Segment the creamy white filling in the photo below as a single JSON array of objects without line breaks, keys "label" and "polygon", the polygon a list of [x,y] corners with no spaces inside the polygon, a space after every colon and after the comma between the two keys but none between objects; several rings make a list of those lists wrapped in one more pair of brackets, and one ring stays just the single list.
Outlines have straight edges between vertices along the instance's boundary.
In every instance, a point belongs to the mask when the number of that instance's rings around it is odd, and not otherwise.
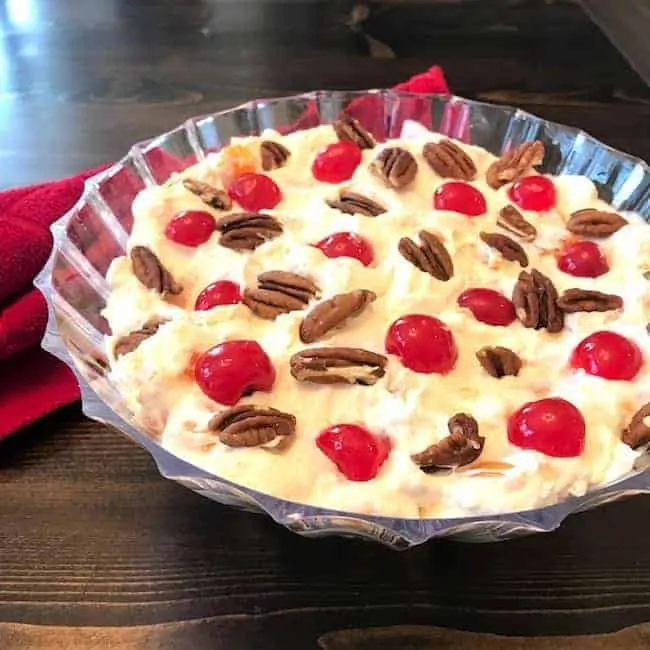
[{"label": "creamy white filling", "polygon": [[[521,269],[481,243],[479,231],[497,231],[496,214],[508,202],[507,187],[494,192],[483,180],[493,156],[481,148],[462,145],[478,167],[476,186],[487,199],[488,214],[476,218],[432,209],[432,193],[442,182],[421,157],[422,144],[441,138],[410,124],[404,138],[389,142],[410,150],[418,161],[418,174],[411,186],[399,192],[385,187],[367,168],[377,151],[364,151],[364,159],[351,180],[338,186],[315,181],[310,170],[314,155],[337,137],[328,125],[285,136],[270,131],[262,137],[282,142],[292,152],[287,166],[269,173],[282,189],[284,200],[271,212],[284,224],[285,234],[244,255],[218,245],[218,233],[198,248],[185,248],[165,239],[164,227],[182,209],[212,210],[176,181],[144,190],[133,203],[134,225],[128,244],[152,248],[185,291],[171,304],[136,281],[127,258],[115,259],[108,273],[111,292],[105,312],[115,340],[154,317],[170,319],[134,352],[112,360],[112,376],[138,420],[159,432],[167,450],[215,474],[282,498],[343,510],[406,517],[450,517],[521,510],[549,504],[613,480],[630,471],[637,454],[620,441],[620,430],[640,405],[650,401],[650,338],[644,329],[650,318],[650,283],[641,275],[650,265],[650,227],[636,215],[626,215],[631,223],[600,244],[610,263],[610,272],[596,279],[574,278],[557,270],[555,253],[570,236],[564,225],[573,211],[588,207],[607,209],[589,179],[573,176],[555,177],[558,205],[549,213],[524,212],[540,233],[535,242],[525,245],[531,265],[549,276],[560,291],[574,287],[620,294],[626,306],[622,312],[568,314],[565,329],[559,336],[524,328],[518,321],[506,328],[483,325],[455,303],[460,291],[470,287],[489,287],[509,295]],[[281,269],[309,276],[321,287],[322,299],[354,289],[371,289],[379,297],[362,315],[326,337],[319,345],[356,346],[383,353],[386,328],[399,316],[410,313],[434,314],[452,328],[459,351],[458,364],[449,375],[420,375],[405,368],[390,356],[385,377],[373,386],[342,385],[328,386],[299,383],[289,373],[289,357],[304,347],[297,333],[304,312],[291,312],[272,322],[257,318],[243,305],[217,307],[205,312],[191,311],[196,297],[207,284],[224,279],[253,287],[260,272]],[[257,339],[274,363],[278,377],[272,393],[256,393],[241,402],[269,406],[295,414],[299,423],[293,442],[280,452],[261,448],[231,449],[206,432],[208,419],[224,408],[204,395],[186,372],[193,356],[227,339]],[[586,448],[579,458],[561,459],[513,447],[506,438],[506,418],[524,403],[548,396],[562,396],[582,411],[587,425]],[[316,447],[315,438],[323,428],[343,422],[357,422],[391,439],[392,451],[375,479],[364,483],[348,481]],[[569,369],[570,352],[583,337],[601,328],[616,331],[634,340],[644,352],[646,362],[634,382],[611,382]],[[409,456],[447,436],[446,420],[456,412],[473,413],[487,442],[478,467],[442,475],[421,473]],[[417,270],[398,253],[397,242],[403,236],[416,237],[421,228],[439,234],[454,259],[455,275],[448,283]],[[372,243],[376,260],[368,269],[352,258],[327,259],[311,244],[336,231],[357,232]],[[520,376],[493,379],[479,366],[474,353],[484,345],[507,345],[524,360]],[[388,211],[376,218],[344,214],[325,205],[342,188],[356,191],[381,203]],[[221,154],[213,154],[181,175],[220,185]],[[235,140],[257,152],[261,137]]]}]

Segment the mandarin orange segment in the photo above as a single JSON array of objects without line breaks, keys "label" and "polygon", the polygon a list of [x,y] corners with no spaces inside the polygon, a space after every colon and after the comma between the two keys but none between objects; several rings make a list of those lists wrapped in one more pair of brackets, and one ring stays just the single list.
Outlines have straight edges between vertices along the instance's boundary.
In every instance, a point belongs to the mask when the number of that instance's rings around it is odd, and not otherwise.
[{"label": "mandarin orange segment", "polygon": [[510,463],[504,461],[494,460],[485,460],[476,462],[467,467],[466,469],[491,471],[494,472],[507,471],[513,468],[515,466]]},{"label": "mandarin orange segment", "polygon": [[193,352],[189,360],[186,368],[183,373],[185,377],[193,381],[195,380],[195,367],[198,360],[201,355],[199,352]]},{"label": "mandarin orange segment", "polygon": [[258,171],[260,167],[259,157],[249,146],[243,145],[231,145],[222,150],[221,164],[222,182],[226,189],[235,179],[243,174]]}]

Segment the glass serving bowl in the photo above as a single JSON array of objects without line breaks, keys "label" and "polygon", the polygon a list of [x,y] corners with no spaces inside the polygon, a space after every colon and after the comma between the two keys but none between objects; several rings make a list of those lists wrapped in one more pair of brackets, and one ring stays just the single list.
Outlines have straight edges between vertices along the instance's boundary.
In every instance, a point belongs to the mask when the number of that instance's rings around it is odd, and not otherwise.
[{"label": "glass serving bowl", "polygon": [[203,159],[207,153],[225,147],[233,136],[259,135],[267,127],[286,133],[334,121],[343,111],[354,116],[380,140],[400,135],[404,122],[411,119],[445,135],[482,147],[497,155],[524,141],[539,139],[547,144],[543,172],[585,175],[597,184],[602,197],[619,210],[636,211],[650,221],[650,173],[645,162],[614,150],[581,131],[544,120],[517,109],[472,101],[453,96],[409,94],[383,90],[357,92],[320,91],[288,97],[252,101],[232,109],[191,119],[172,131],[133,146],[127,156],[107,170],[87,181],[83,195],[73,209],[53,225],[54,249],[48,263],[35,282],[48,299],[49,321],[43,347],[69,365],[78,377],[81,388],[83,412],[91,418],[117,428],[151,453],[161,474],[215,501],[265,513],[289,529],[305,536],[348,535],[374,540],[396,549],[404,549],[440,536],[477,542],[495,541],[555,529],[570,514],[635,494],[650,493],[650,472],[646,472],[648,454],[641,457],[636,470],[614,483],[553,506],[509,514],[451,519],[406,519],[370,516],[319,508],[283,500],[234,484],[168,453],[154,434],[138,426],[116,387],[110,382],[103,338],[109,327],[101,315],[109,289],[104,276],[113,258],[123,255],[132,223],[131,204],[137,193],[148,185],[164,182],[169,176]]}]

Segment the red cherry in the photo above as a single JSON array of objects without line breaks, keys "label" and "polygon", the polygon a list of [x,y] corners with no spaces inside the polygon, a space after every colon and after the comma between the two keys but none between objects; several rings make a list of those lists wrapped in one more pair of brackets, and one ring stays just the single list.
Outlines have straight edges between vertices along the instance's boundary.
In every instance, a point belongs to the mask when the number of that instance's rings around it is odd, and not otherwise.
[{"label": "red cherry", "polygon": [[317,180],[323,182],[337,184],[348,180],[353,176],[356,169],[362,161],[362,154],[360,148],[353,143],[346,141],[341,141],[329,145],[316,156],[312,165],[312,173]]},{"label": "red cherry", "polygon": [[215,230],[216,226],[214,217],[209,213],[202,211],[195,211],[183,211],[176,215],[167,225],[165,229],[165,234],[168,239],[179,244],[190,247],[197,247],[207,241]]},{"label": "red cherry", "polygon": [[540,400],[527,403],[509,417],[507,428],[509,441],[513,444],[524,449],[532,449],[553,457],[573,457],[578,456],[584,451],[586,430],[584,419],[580,411],[571,403],[561,398],[546,398]]},{"label": "red cherry", "polygon": [[230,281],[223,280],[212,283],[203,289],[196,300],[194,309],[199,311],[208,310],[220,305],[231,305],[241,302],[240,288],[237,284]]},{"label": "red cherry", "polygon": [[374,258],[374,253],[371,244],[365,239],[355,233],[347,232],[338,232],[330,235],[316,243],[314,246],[319,249],[329,258],[348,257],[357,259],[365,266],[369,266],[372,262]]},{"label": "red cherry", "polygon": [[573,368],[584,370],[588,374],[611,380],[631,380],[638,374],[643,362],[643,354],[635,342],[619,334],[609,331],[598,331],[588,336],[577,345],[572,354],[570,363]]},{"label": "red cherry", "polygon": [[269,357],[257,342],[248,340],[236,340],[222,343],[203,353],[195,363],[195,379],[202,392],[216,402],[231,406],[237,403],[243,396],[258,391],[269,392],[272,388],[275,378],[275,370]]},{"label": "red cherry", "polygon": [[387,352],[398,356],[405,367],[419,373],[428,374],[434,373],[445,374],[452,370],[458,358],[458,351],[452,333],[444,323],[435,317],[419,314],[409,314],[401,317],[392,323],[386,335],[385,346]]},{"label": "red cherry", "polygon": [[516,205],[525,210],[536,211],[547,211],[553,208],[556,203],[556,190],[552,181],[544,176],[538,175],[524,177],[514,183],[508,190],[508,196]]},{"label": "red cherry", "polygon": [[566,247],[562,252],[558,258],[557,263],[558,268],[565,273],[578,277],[589,277],[593,278],[598,277],[608,272],[609,268],[607,260],[599,247],[596,243],[589,241],[578,241]]},{"label": "red cherry", "polygon": [[349,481],[367,481],[373,479],[388,456],[390,451],[390,441],[385,436],[376,436],[366,429],[360,426],[352,424],[338,424],[321,431],[316,440],[317,447],[336,465],[338,469]]},{"label": "red cherry", "polygon": [[269,177],[263,174],[255,173],[244,173],[233,180],[228,189],[229,196],[243,208],[250,211],[258,211],[264,209],[273,209],[282,199],[282,194],[277,184]]},{"label": "red cherry", "polygon": [[433,200],[433,207],[437,210],[444,210],[456,212],[472,217],[481,215],[487,213],[487,206],[486,201],[483,195],[477,188],[464,182],[458,181],[453,181],[442,184],[435,190]]},{"label": "red cherry", "polygon": [[494,290],[485,288],[472,288],[464,291],[460,294],[457,300],[457,304],[461,307],[469,309],[477,320],[490,325],[499,326],[507,326],[513,322],[516,318],[514,306],[512,302],[502,294]]}]

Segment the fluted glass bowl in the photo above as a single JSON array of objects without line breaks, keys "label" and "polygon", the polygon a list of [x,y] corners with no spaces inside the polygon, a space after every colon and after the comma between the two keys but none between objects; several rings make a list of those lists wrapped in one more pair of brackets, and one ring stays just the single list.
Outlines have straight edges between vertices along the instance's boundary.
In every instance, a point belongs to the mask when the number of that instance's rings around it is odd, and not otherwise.
[{"label": "fluted glass bowl", "polygon": [[48,298],[49,320],[43,347],[70,366],[81,384],[83,412],[89,417],[117,428],[151,453],[162,475],[216,501],[268,514],[277,522],[298,533],[309,536],[350,535],[378,541],[399,550],[439,537],[451,537],[475,542],[494,541],[555,529],[569,514],[635,494],[650,493],[650,472],[645,471],[647,454],[640,459],[637,470],[610,485],[552,506],[510,514],[449,519],[406,519],[370,516],[329,510],[286,501],[234,484],[174,456],[161,447],[156,435],[137,426],[118,390],[107,377],[108,365],[103,341],[109,327],[101,315],[109,289],[104,276],[113,258],[123,255],[132,223],[131,204],[137,193],[148,185],[159,183],[228,144],[233,136],[259,135],[267,127],[286,133],[334,121],[344,111],[354,116],[379,139],[399,136],[406,120],[414,120],[431,129],[498,154],[524,141],[539,139],[547,144],[543,170],[555,174],[582,174],[596,183],[603,198],[619,210],[632,210],[650,220],[650,173],[645,162],[616,151],[579,130],[543,120],[518,109],[476,102],[453,96],[413,94],[382,90],[357,92],[317,92],[281,98],[253,101],[229,110],[191,119],[172,131],[133,146],[122,160],[87,182],[81,199],[72,210],[53,225],[54,247],[50,260],[35,282]]}]

